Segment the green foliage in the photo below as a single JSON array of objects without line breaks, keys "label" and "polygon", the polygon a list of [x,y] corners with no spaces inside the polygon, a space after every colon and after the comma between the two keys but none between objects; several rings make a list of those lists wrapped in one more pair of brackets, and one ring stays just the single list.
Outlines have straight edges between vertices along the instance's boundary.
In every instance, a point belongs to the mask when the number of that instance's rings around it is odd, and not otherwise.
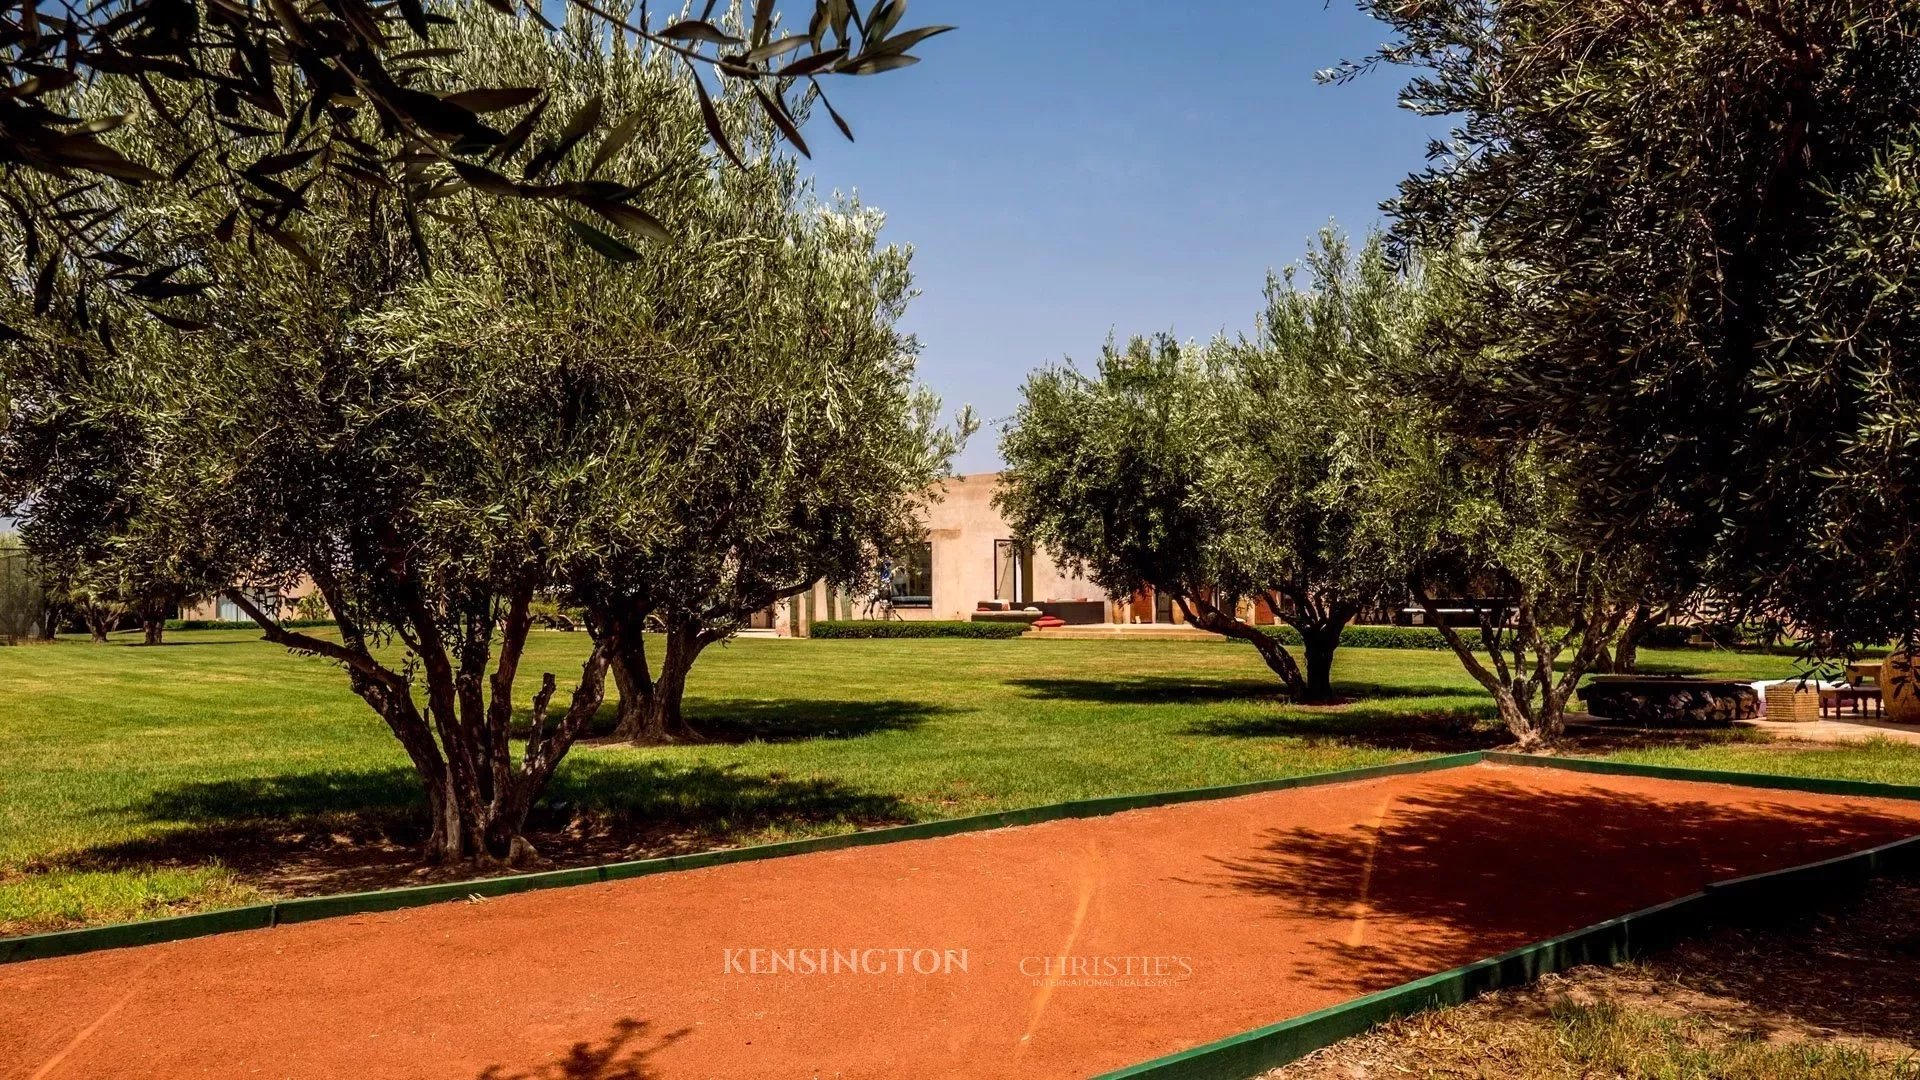
[{"label": "green foliage", "polygon": [[1228,489],[1222,461],[1233,444],[1225,416],[1224,374],[1220,355],[1163,337],[1133,339],[1123,348],[1108,341],[1091,375],[1069,365],[1034,371],[1023,388],[1021,404],[1003,436],[1000,450],[1008,463],[995,501],[1016,533],[1090,576],[1108,595],[1123,596],[1149,586],[1187,595],[1216,584],[1229,573],[1228,536],[1240,523],[1233,512],[1243,507]]},{"label": "green foliage", "polygon": [[933,638],[1008,639],[1020,637],[1030,629],[1025,624],[998,621],[925,620],[905,621],[883,620],[825,620],[812,623],[810,637],[832,639],[904,639]]},{"label": "green foliage", "polygon": [[[1401,649],[1431,651],[1446,651],[1451,647],[1444,635],[1437,629],[1429,627],[1369,626],[1349,626],[1341,631],[1339,643],[1342,647],[1372,649]],[[1303,643],[1298,630],[1290,626],[1271,625],[1260,627],[1261,631],[1276,638],[1285,644],[1298,646]]]},{"label": "green foliage", "polygon": [[[164,625],[167,630],[205,631],[209,630],[238,631],[259,631],[259,625],[251,620],[239,621],[208,619],[168,619]],[[335,626],[331,618],[293,618],[280,620],[278,625],[291,629],[306,629]]]},{"label": "green foliage", "polygon": [[[1330,227],[1298,267],[1268,281],[1265,307],[1255,335],[1196,349],[1162,337],[1107,345],[1092,375],[1068,365],[1033,373],[1001,446],[1008,465],[997,501],[1015,531],[1085,572],[1112,596],[1150,587],[1177,599],[1197,627],[1244,637],[1252,632],[1239,618],[1239,602],[1256,600],[1302,629],[1309,643],[1309,676],[1297,690],[1324,695],[1327,653],[1317,648],[1363,608],[1399,591],[1401,568],[1370,530],[1368,477],[1397,452],[1399,437],[1388,427],[1396,413],[1374,407],[1366,393],[1373,367],[1392,363],[1413,344],[1418,285],[1394,271],[1377,236],[1357,253]],[[1285,650],[1263,650],[1284,680],[1299,683]]]},{"label": "green foliage", "polygon": [[1483,317],[1483,287],[1493,269],[1471,246],[1429,253],[1416,267],[1422,286],[1416,346],[1387,355],[1368,375],[1364,408],[1397,418],[1378,422],[1395,451],[1362,459],[1354,472],[1363,491],[1361,532],[1407,573],[1414,599],[1436,617],[1446,597],[1471,598],[1471,623],[1464,631],[1434,620],[1461,662],[1495,697],[1510,728],[1523,745],[1553,742],[1561,733],[1564,705],[1585,673],[1607,656],[1622,627],[1644,607],[1670,598],[1672,587],[1661,562],[1634,545],[1597,542],[1579,508],[1587,478],[1576,463],[1541,440],[1486,430],[1478,402],[1460,389],[1525,373],[1531,358],[1498,340],[1462,336],[1458,329]]},{"label": "green foliage", "polygon": [[[208,288],[204,265],[182,275],[185,263],[126,239],[159,226],[128,195],[157,188],[169,198],[213,189],[233,207],[216,225],[180,223],[188,247],[234,239],[275,245],[311,264],[317,249],[304,229],[311,191],[350,179],[391,214],[402,209],[416,249],[426,250],[419,222],[440,199],[509,196],[568,209],[554,213],[554,234],[570,230],[613,259],[631,257],[626,243],[582,219],[586,214],[643,237],[667,234],[651,207],[657,175],[601,168],[635,137],[644,102],[596,97],[563,113],[554,107],[566,81],[513,82],[485,51],[463,51],[473,21],[515,19],[552,28],[540,8],[509,3],[360,5],[327,0],[218,6],[131,0],[111,8],[68,9],[58,19],[29,8],[0,15],[10,48],[0,59],[0,96],[10,119],[0,158],[15,186],[4,201],[17,234],[20,282],[34,281],[34,315],[46,314],[64,282],[72,316],[108,343],[115,321],[90,322],[88,296],[125,299],[155,305]],[[684,12],[657,26],[646,8],[577,1],[563,5],[571,22],[595,21],[596,35],[685,65],[692,90],[708,101],[699,67],[709,66],[803,155],[805,103],[824,99],[821,76],[877,74],[918,63],[909,50],[951,27],[902,27],[905,2],[876,5],[864,19],[844,0],[796,4],[784,29],[774,0]],[[151,97],[134,112],[72,88],[117,80],[137,81]],[[717,108],[702,109],[704,132],[736,165],[742,159]],[[127,126],[156,129],[160,141],[128,146]],[[565,125],[556,137],[531,138],[544,115]],[[171,107],[152,88],[157,80],[192,108]],[[559,182],[561,166],[592,182]]]},{"label": "green foliage", "polygon": [[[881,242],[885,216],[850,199],[818,200],[757,103],[742,93],[706,102],[673,57],[605,43],[593,24],[574,23],[555,41],[521,21],[474,19],[464,24],[472,52],[515,79],[561,85],[554,100],[565,108],[613,97],[649,102],[619,164],[659,177],[651,196],[679,231],[609,262],[591,233],[556,244],[549,220],[527,205],[500,204],[480,237],[456,229],[434,239],[458,271],[422,279],[364,322],[392,363],[445,370],[479,385],[487,370],[514,371],[530,401],[516,412],[549,460],[552,501],[520,519],[537,540],[546,579],[606,642],[617,681],[670,707],[700,649],[733,633],[757,612],[822,580],[851,585],[868,575],[879,554],[919,538],[922,493],[944,474],[962,436],[937,424],[938,401],[913,381],[919,344],[897,327],[914,292],[910,250]],[[745,164],[720,169],[703,150],[709,108]],[[648,625],[666,628],[669,648],[648,657],[640,636]],[[448,509],[482,518],[493,506],[477,499]]]},{"label": "green foliage", "polygon": [[1392,206],[1401,239],[1438,248],[1471,241],[1492,266],[1451,336],[1517,358],[1454,382],[1450,394],[1488,434],[1536,442],[1580,476],[1580,517],[1593,541],[1653,554],[1672,583],[1702,582],[1756,614],[1817,632],[1829,649],[1920,629],[1920,440],[1913,437],[1920,387],[1920,136],[1912,106],[1920,91],[1920,9],[1906,0],[1714,0],[1688,5],[1612,0],[1567,4],[1477,0],[1366,1],[1396,36],[1373,59],[1418,69],[1403,98],[1415,112],[1454,117],[1454,131]]}]

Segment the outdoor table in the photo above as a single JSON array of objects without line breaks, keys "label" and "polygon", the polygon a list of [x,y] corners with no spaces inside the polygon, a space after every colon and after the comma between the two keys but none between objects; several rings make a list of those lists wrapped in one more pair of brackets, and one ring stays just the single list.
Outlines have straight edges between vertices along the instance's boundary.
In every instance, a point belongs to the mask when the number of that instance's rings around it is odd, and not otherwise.
[{"label": "outdoor table", "polygon": [[1868,715],[1879,717],[1883,715],[1883,700],[1881,690],[1876,686],[1839,686],[1819,690],[1823,709],[1830,707],[1835,718],[1839,718],[1845,711],[1865,719]]}]

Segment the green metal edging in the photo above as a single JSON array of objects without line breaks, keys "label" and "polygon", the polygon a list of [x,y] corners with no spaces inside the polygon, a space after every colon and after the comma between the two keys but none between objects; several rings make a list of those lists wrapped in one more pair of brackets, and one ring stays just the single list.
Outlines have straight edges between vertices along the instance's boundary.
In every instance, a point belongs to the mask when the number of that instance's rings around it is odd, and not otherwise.
[{"label": "green metal edging", "polygon": [[1238,1080],[1292,1062],[1314,1051],[1392,1019],[1435,1008],[1460,1004],[1482,993],[1530,982],[1545,974],[1582,964],[1616,963],[1639,951],[1672,939],[1681,926],[1703,922],[1710,896],[1701,892],[1488,958],[1229,1038],[1100,1075],[1096,1080]]},{"label": "green metal edging", "polygon": [[947,836],[962,833],[1106,815],[1140,809],[1457,768],[1479,763],[1484,755],[1477,751],[1377,766],[1211,787],[1104,797],[785,842],[561,870],[387,890],[304,898],[185,916],[0,939],[0,964],[32,960],[357,914],[388,911],[479,897],[486,898],[528,891],[598,883],[692,869]]},{"label": "green metal edging", "polygon": [[1736,786],[1798,791],[1816,794],[1913,800],[1920,800],[1920,786],[1811,777],[1801,777],[1622,762],[1599,759],[1528,755],[1489,750],[1482,755],[1488,763],[1677,781],[1711,783]]},{"label": "green metal edging", "polygon": [[[1702,891],[1508,952],[1314,1012],[1098,1076],[1094,1080],[1241,1080],[1281,1066],[1391,1019],[1462,1003],[1488,991],[1529,983],[1542,975],[1584,964],[1614,964],[1702,930],[1714,921],[1754,921],[1806,910],[1884,874],[1920,872],[1920,835],[1861,851],[1774,871],[1710,883]],[[1523,755],[1489,751],[1482,758],[1490,763],[1838,795],[1920,800],[1920,787],[1867,782],[1784,777],[1581,759]]]}]

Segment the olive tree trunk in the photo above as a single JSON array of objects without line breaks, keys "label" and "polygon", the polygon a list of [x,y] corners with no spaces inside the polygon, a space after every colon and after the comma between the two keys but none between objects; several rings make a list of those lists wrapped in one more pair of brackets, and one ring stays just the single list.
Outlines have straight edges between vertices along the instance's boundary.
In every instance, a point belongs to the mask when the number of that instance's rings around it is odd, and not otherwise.
[{"label": "olive tree trunk", "polygon": [[615,736],[639,745],[657,745],[688,741],[700,741],[703,737],[683,717],[683,703],[688,676],[704,647],[725,637],[724,632],[677,620],[668,626],[657,672],[652,669],[647,658],[643,634],[626,632],[613,635],[612,662],[621,699]]},{"label": "olive tree trunk", "polygon": [[[602,703],[608,666],[607,651],[597,642],[584,663],[568,707],[557,717],[548,715],[557,686],[552,673],[543,674],[519,754],[515,754],[513,691],[530,624],[531,581],[508,595],[495,651],[495,596],[476,597],[461,614],[455,636],[443,634],[445,619],[421,599],[425,592],[404,579],[398,585],[410,595],[408,616],[393,628],[420,661],[412,678],[383,664],[370,651],[364,631],[346,614],[350,609],[323,574],[312,575],[330,604],[341,639],[338,643],[285,628],[237,590],[226,595],[261,627],[267,639],[292,650],[331,659],[346,667],[353,690],[380,715],[408,755],[426,795],[430,827],[423,854],[432,862],[519,863],[538,855],[523,833],[532,806]],[[424,709],[414,694],[416,680],[425,691]]]},{"label": "olive tree trunk", "polygon": [[1345,624],[1343,619],[1339,624],[1295,626],[1301,632],[1306,666],[1306,685],[1304,701],[1311,703],[1323,703],[1335,699],[1331,683],[1331,673],[1334,656]]},{"label": "olive tree trunk", "polygon": [[82,618],[89,631],[91,644],[102,645],[108,643],[109,635],[119,620],[119,611],[107,606],[96,604],[86,604],[81,607]]},{"label": "olive tree trunk", "polygon": [[[1628,610],[1611,604],[1588,583],[1591,575],[1582,570],[1571,585],[1578,599],[1571,604],[1567,629],[1552,635],[1540,625],[1536,604],[1530,597],[1517,597],[1512,607],[1480,608],[1476,611],[1481,649],[1478,653],[1444,617],[1418,577],[1411,582],[1413,595],[1464,667],[1493,697],[1500,720],[1514,738],[1516,750],[1530,752],[1553,747],[1565,733],[1565,707],[1582,678],[1610,646]],[[1560,656],[1571,646],[1573,657],[1560,667]]]},{"label": "olive tree trunk", "polygon": [[1309,696],[1308,682],[1288,649],[1277,637],[1247,623],[1203,598],[1174,592],[1173,596],[1190,624],[1204,630],[1251,643],[1270,669],[1280,678],[1289,696],[1297,700],[1306,700]]}]

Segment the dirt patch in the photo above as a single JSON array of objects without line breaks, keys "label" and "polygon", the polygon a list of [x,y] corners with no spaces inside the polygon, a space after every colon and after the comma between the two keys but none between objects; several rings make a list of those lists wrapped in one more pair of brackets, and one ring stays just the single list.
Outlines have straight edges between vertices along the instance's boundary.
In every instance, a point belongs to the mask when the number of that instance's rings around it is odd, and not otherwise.
[{"label": "dirt patch", "polygon": [[1698,1077],[1920,1078],[1920,878],[1877,881],[1862,898],[1805,918],[1765,927],[1723,927],[1632,964],[1614,968],[1582,967],[1451,1009],[1394,1022],[1268,1074],[1268,1080],[1380,1080],[1410,1076],[1436,1078],[1633,1076]]}]

